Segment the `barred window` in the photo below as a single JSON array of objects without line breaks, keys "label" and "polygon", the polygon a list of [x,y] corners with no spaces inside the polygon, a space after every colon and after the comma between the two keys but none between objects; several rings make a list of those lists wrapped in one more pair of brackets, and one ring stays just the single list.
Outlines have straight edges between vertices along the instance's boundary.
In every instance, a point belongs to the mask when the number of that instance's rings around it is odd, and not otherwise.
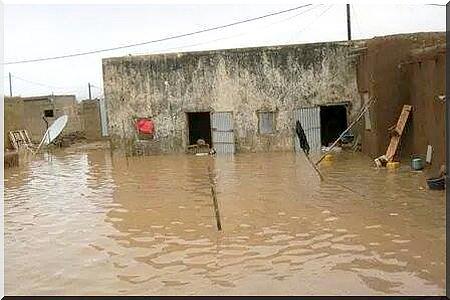
[{"label": "barred window", "polygon": [[259,133],[262,134],[270,134],[275,132],[275,113],[273,112],[259,112]]}]

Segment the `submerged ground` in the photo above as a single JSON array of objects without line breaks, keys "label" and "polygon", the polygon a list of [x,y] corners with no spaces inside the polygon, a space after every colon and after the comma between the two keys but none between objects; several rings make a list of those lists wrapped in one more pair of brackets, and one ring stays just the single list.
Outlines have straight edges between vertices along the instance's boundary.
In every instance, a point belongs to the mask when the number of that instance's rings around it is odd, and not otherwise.
[{"label": "submerged ground", "polygon": [[[370,159],[358,153],[340,153],[333,162],[324,161],[320,168],[326,180],[321,183],[303,156],[289,153],[241,154],[230,157],[201,157],[182,155],[152,156],[128,158],[113,154],[108,150],[67,149],[37,158],[18,168],[5,170],[5,291],[7,295],[64,294],[264,294],[357,295],[410,294],[445,294],[445,192],[427,190],[423,173],[412,172],[406,164],[396,171],[375,170]],[[217,231],[212,203],[208,165],[214,173],[223,229]]]}]

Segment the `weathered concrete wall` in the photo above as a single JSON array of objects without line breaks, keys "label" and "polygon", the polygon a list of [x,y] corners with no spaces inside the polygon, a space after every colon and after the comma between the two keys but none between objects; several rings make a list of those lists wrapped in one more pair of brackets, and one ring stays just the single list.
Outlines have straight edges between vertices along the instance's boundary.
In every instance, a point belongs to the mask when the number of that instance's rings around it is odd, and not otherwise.
[{"label": "weathered concrete wall", "polygon": [[54,118],[48,118],[50,126],[59,116],[68,115],[68,122],[63,134],[82,130],[81,118],[78,111],[78,105],[74,95],[53,95],[54,101],[49,101],[52,96],[32,97],[5,97],[5,105],[4,118],[5,122],[4,131],[4,136],[5,148],[12,147],[9,140],[8,132],[12,130],[25,129],[27,130],[33,142],[39,143],[46,130],[46,125],[42,118],[44,114],[44,110],[50,109],[54,109]]},{"label": "weathered concrete wall", "polygon": [[55,97],[55,114],[57,118],[63,115],[68,115],[68,121],[66,126],[62,134],[64,134],[82,130],[82,118],[79,111],[79,106],[75,96],[73,95],[59,95]]},{"label": "weathered concrete wall", "polygon": [[[30,137],[35,143],[39,143],[46,130],[46,124],[42,118],[44,114],[44,110],[50,109],[54,109],[54,118],[48,117],[47,119],[50,125],[59,117],[63,115],[68,115],[68,122],[62,134],[69,133],[77,131],[81,131],[81,119],[78,112],[78,105],[74,95],[56,95],[52,96],[32,97],[26,97],[22,98],[24,102],[24,113],[25,115],[24,126],[30,134]],[[51,101],[51,97],[53,97],[54,101]]]},{"label": "weathered concrete wall", "polygon": [[82,120],[83,130],[87,139],[92,141],[102,139],[101,128],[100,118],[99,101],[97,100],[83,100],[80,104],[81,116]]},{"label": "weathered concrete wall", "polygon": [[[45,110],[50,109],[54,109],[54,107],[50,101],[46,98],[36,99],[31,100],[28,98],[24,98],[24,109],[25,115],[24,124],[25,129],[27,129],[31,139],[35,143],[39,143],[46,130],[46,125],[42,118]],[[50,124],[57,118],[47,118]]]},{"label": "weathered concrete wall", "polygon": [[[297,108],[329,103],[350,102],[350,120],[359,110],[361,105],[357,90],[355,69],[346,56],[352,44],[342,43],[320,43],[318,44],[290,45],[275,47],[253,48],[130,57],[103,59],[103,81],[109,121],[109,129],[113,144],[119,145],[121,140],[133,140],[134,128],[131,122],[133,116],[152,116],[155,121],[156,137],[163,151],[183,151],[187,143],[186,124],[186,111],[233,111],[237,151],[262,151],[293,150],[293,111]],[[276,133],[263,136],[258,134],[258,110],[276,111]]]},{"label": "weathered concrete wall", "polygon": [[9,132],[15,130],[25,129],[24,124],[24,103],[22,99],[18,97],[4,97],[4,148],[14,149],[10,142],[9,137]]},{"label": "weathered concrete wall", "polygon": [[371,124],[371,129],[363,131],[362,147],[363,152],[375,158],[385,153],[390,141],[388,130],[389,127],[396,124],[404,104],[413,104],[413,111],[410,120],[406,126],[399,151],[400,157],[407,159],[413,154],[425,154],[427,143],[432,143],[439,153],[435,153],[436,165],[444,158],[445,136],[445,130],[444,105],[437,104],[434,99],[438,93],[442,93],[445,86],[445,62],[443,58],[424,63],[419,67],[415,64],[410,64],[412,51],[440,44],[445,44],[445,33],[419,33],[415,34],[406,34],[375,38],[366,42],[367,49],[364,54],[360,56],[358,64],[358,89],[360,93],[368,92],[370,98],[376,98],[376,103],[370,108]]}]

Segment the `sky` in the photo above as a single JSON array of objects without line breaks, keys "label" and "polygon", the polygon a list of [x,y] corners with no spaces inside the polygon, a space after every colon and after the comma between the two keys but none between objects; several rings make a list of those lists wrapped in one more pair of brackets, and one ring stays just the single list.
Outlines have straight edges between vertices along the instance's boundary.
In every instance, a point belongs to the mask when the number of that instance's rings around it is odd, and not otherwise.
[{"label": "sky", "polygon": [[[56,56],[112,47],[152,40],[209,28],[292,8],[307,3],[294,3],[272,4],[266,2],[262,4],[182,4],[178,3],[160,4],[72,4],[5,4],[4,9],[4,62]],[[4,93],[9,96],[9,71],[12,76],[12,91],[14,96],[27,96],[55,94],[76,94],[78,101],[88,98],[88,83],[93,84],[92,93],[94,98],[102,95],[102,58],[143,54],[261,46],[347,40],[346,3],[316,3],[305,8],[216,31],[159,43],[71,58],[29,63],[4,65]],[[351,4],[352,39],[362,39],[389,34],[434,31],[445,31],[445,7],[420,4],[362,4]]]}]

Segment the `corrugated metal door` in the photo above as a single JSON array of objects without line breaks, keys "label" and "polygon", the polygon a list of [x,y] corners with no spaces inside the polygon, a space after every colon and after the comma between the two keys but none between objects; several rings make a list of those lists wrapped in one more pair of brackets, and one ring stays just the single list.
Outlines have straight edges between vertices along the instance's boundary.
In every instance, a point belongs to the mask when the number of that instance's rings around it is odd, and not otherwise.
[{"label": "corrugated metal door", "polygon": [[295,150],[296,152],[303,151],[300,147],[299,140],[295,131],[295,124],[297,120],[299,120],[303,128],[308,142],[310,147],[310,152],[312,153],[320,151],[321,147],[320,120],[320,107],[308,107],[295,110],[294,115],[294,130]]},{"label": "corrugated metal door", "polygon": [[235,153],[235,146],[233,126],[233,120],[231,112],[215,112],[211,114],[212,140],[213,146],[217,153]]}]

